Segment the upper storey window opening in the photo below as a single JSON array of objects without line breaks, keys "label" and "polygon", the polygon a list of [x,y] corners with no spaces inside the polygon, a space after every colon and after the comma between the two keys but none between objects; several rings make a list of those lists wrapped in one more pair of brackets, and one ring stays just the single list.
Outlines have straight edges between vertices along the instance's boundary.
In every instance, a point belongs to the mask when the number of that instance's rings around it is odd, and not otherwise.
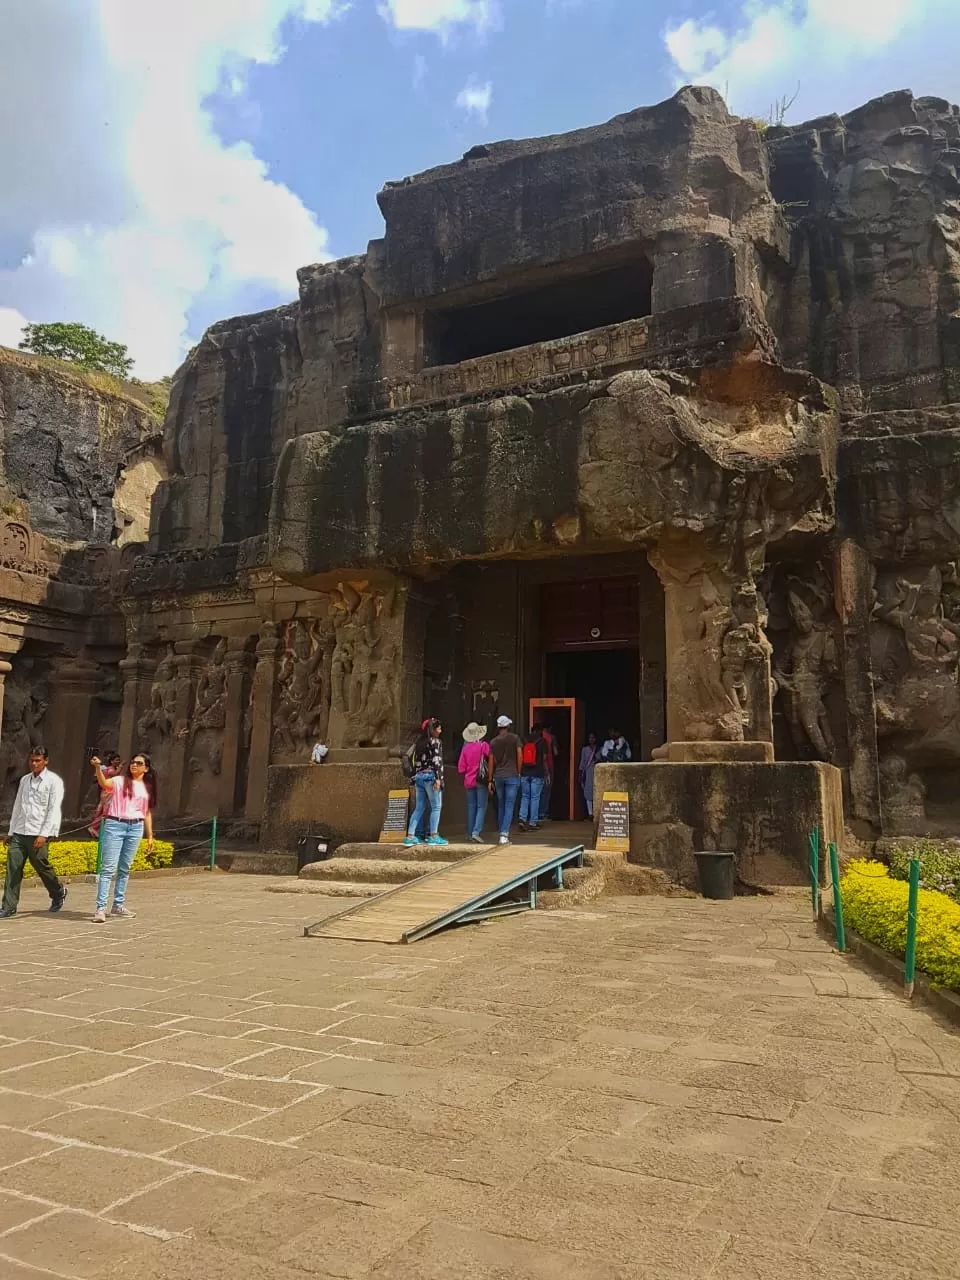
[{"label": "upper storey window opening", "polygon": [[568,275],[546,284],[513,292],[489,301],[443,310],[427,310],[424,315],[424,364],[428,366],[446,365],[546,341],[565,338],[593,329],[651,315],[652,304],[652,267],[647,257],[637,256],[627,261],[588,274]]}]

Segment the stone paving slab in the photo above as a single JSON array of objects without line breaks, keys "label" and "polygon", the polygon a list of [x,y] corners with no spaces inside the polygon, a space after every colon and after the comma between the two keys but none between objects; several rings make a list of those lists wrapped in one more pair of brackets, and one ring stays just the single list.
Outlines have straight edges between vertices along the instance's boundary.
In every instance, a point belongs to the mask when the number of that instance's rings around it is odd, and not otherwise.
[{"label": "stone paving slab", "polygon": [[270,877],[216,877],[137,882],[137,919],[93,927],[78,909],[53,920],[27,896],[19,916],[0,925],[0,1256],[1,1280],[292,1280],[307,1276],[392,1280],[959,1280],[960,1254],[960,1037],[936,1016],[836,954],[811,928],[804,894],[711,903],[691,899],[605,898],[585,910],[517,916],[444,933],[408,949],[301,937],[305,908],[295,897],[269,893]]}]

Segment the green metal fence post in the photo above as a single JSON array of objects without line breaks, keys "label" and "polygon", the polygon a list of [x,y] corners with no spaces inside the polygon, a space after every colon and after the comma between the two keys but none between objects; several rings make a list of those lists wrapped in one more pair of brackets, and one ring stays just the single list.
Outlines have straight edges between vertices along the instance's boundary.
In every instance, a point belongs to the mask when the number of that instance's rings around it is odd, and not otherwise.
[{"label": "green metal fence post", "polygon": [[908,998],[912,997],[914,989],[916,954],[918,900],[920,873],[919,858],[912,858],[910,862],[908,908],[904,980],[905,984],[905,994]]},{"label": "green metal fence post", "polygon": [[820,913],[820,865],[819,860],[820,838],[820,832],[818,827],[812,830],[809,835],[810,860],[809,865],[811,884],[812,905],[814,922],[818,921]]},{"label": "green metal fence post", "polygon": [[209,868],[212,872],[215,868],[218,818],[215,814],[212,819],[211,828]]},{"label": "green metal fence post", "polygon": [[833,891],[833,899],[836,935],[836,944],[838,952],[844,952],[846,948],[840,882],[839,864],[836,844],[832,842],[829,845],[829,853]]},{"label": "green metal fence post", "polygon": [[101,873],[103,852],[102,849],[104,829],[104,823],[101,817],[98,829],[97,851],[96,862],[96,873],[98,877]]}]

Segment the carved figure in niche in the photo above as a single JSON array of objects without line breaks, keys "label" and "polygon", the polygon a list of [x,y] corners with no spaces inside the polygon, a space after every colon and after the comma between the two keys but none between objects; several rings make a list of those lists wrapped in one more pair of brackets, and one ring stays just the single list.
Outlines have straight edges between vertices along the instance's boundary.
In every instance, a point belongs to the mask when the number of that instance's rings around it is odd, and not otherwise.
[{"label": "carved figure in niche", "polygon": [[382,597],[360,593],[348,584],[341,584],[333,601],[332,623],[335,640],[331,663],[331,695],[330,708],[336,745],[351,746],[382,745],[389,725],[395,720],[399,664],[399,637],[391,635],[396,599],[394,591]]},{"label": "carved figure in niche", "polygon": [[384,646],[380,655],[373,663],[371,669],[373,684],[369,695],[355,725],[356,737],[359,744],[383,745],[383,735],[394,723],[396,711],[396,697],[399,681],[399,648],[394,642]]},{"label": "carved figure in niche", "polygon": [[224,730],[226,723],[227,675],[225,661],[228,643],[224,637],[218,641],[209,661],[200,678],[197,690],[194,724],[197,729]]},{"label": "carved figure in niche", "polygon": [[27,657],[14,657],[14,670],[5,679],[2,727],[2,740],[0,744],[0,766],[4,782],[4,800],[8,799],[8,788],[24,772],[24,763],[31,746],[42,740],[41,726],[49,704],[49,694],[47,680],[39,671],[33,658]]},{"label": "carved figure in niche", "polygon": [[302,749],[305,743],[325,731],[329,705],[329,690],[325,675],[325,667],[330,651],[331,631],[322,620],[294,620],[285,627],[284,646],[278,667],[278,697],[274,715],[274,746],[276,750],[292,754]]},{"label": "carved figure in niche", "polygon": [[751,585],[736,592],[733,608],[733,623],[723,636],[721,652],[721,681],[728,701],[744,730],[750,726],[754,710],[754,700],[759,697],[768,699],[773,695],[767,665],[773,649],[763,632],[767,619],[765,604]]},{"label": "carved figure in niche", "polygon": [[835,745],[824,700],[825,688],[838,671],[835,639],[830,624],[817,620],[812,610],[795,588],[788,591],[788,604],[792,627],[789,649],[789,672],[779,667],[774,672],[775,683],[786,695],[785,702],[786,712],[798,746],[808,741],[818,759],[828,762],[835,756]]},{"label": "carved figure in niche", "polygon": [[139,719],[137,727],[141,739],[164,743],[173,735],[175,726],[178,683],[174,650],[171,644],[156,670],[151,686],[149,707]]}]

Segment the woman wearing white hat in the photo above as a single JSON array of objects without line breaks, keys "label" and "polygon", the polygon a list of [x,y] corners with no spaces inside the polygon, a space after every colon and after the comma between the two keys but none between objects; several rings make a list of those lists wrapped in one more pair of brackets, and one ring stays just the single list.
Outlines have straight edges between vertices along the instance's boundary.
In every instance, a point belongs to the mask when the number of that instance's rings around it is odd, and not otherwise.
[{"label": "woman wearing white hat", "polygon": [[467,835],[472,842],[483,843],[482,834],[490,791],[492,790],[492,771],[490,767],[490,746],[485,740],[487,727],[471,721],[462,732],[464,743],[458,763],[458,771],[463,776],[466,795],[467,817]]}]

